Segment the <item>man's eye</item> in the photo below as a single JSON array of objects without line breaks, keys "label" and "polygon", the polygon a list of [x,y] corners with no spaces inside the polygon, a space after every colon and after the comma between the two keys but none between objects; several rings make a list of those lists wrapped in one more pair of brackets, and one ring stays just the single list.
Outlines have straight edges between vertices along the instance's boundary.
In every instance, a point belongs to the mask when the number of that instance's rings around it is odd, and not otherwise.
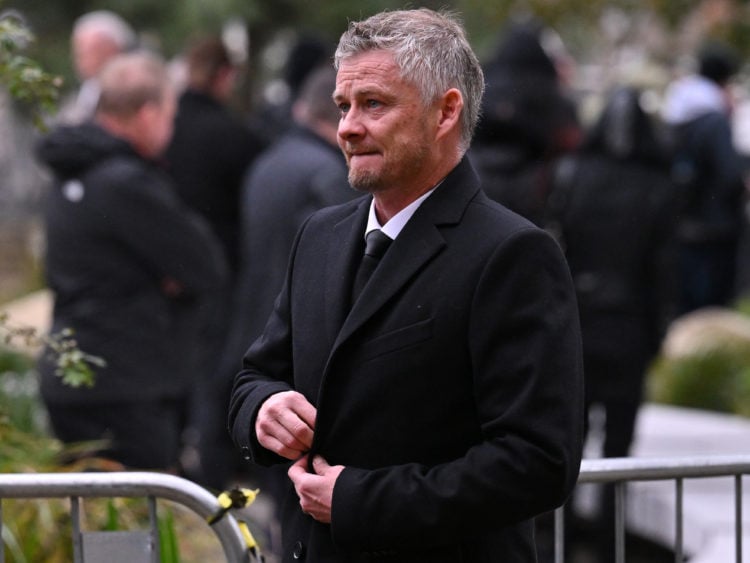
[{"label": "man's eye", "polygon": [[381,106],[382,105],[379,100],[369,99],[366,103],[369,108],[376,108]]},{"label": "man's eye", "polygon": [[338,107],[341,113],[344,114],[348,112],[350,108],[350,104],[346,104],[342,103],[338,105]]}]

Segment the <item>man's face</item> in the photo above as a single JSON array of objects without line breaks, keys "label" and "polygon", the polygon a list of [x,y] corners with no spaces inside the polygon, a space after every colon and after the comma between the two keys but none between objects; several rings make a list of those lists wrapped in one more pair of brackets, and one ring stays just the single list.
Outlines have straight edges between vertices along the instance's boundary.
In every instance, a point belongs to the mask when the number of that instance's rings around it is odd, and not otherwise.
[{"label": "man's face", "polygon": [[108,60],[120,52],[121,50],[117,44],[110,38],[99,31],[93,30],[86,30],[80,32],[73,37],[73,56],[76,72],[81,80],[85,80],[95,76]]},{"label": "man's face", "polygon": [[337,76],[334,100],[342,112],[338,130],[338,142],[346,158],[349,168],[349,182],[356,189],[373,193],[387,189],[409,189],[431,174],[429,158],[434,142],[427,111],[416,86],[403,80],[390,52],[379,50],[362,53],[341,61]]}]

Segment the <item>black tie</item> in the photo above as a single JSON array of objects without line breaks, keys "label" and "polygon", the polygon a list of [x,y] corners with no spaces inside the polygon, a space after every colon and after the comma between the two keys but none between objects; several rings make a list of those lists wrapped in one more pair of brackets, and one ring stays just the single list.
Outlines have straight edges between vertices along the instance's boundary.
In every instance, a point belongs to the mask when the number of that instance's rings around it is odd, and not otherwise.
[{"label": "black tie", "polygon": [[387,250],[393,240],[385,234],[379,228],[369,232],[366,236],[366,244],[365,251],[355,278],[352,295],[352,303],[355,302],[370,277],[376,268],[380,260]]}]

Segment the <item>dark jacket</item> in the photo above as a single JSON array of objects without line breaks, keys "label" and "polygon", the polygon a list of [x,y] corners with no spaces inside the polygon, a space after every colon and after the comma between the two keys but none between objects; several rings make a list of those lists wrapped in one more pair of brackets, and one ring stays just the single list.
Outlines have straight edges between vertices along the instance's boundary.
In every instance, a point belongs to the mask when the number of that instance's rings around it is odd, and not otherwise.
[{"label": "dark jacket", "polygon": [[72,328],[81,349],[104,359],[108,366],[97,370],[97,381],[93,389],[74,389],[63,386],[45,356],[41,360],[42,392],[47,401],[66,404],[131,400],[182,395],[195,379],[191,354],[197,334],[226,276],[226,267],[218,244],[205,223],[182,204],[168,179],[155,164],[142,159],[125,141],[115,138],[94,124],[59,128],[43,140],[38,149],[39,158],[53,170],[56,184],[49,195],[45,211],[46,241],[45,267],[47,282],[54,294],[53,330]]},{"label": "dark jacket", "polygon": [[553,61],[543,48],[539,29],[533,24],[522,23],[509,26],[506,30],[496,52],[483,66],[487,86],[482,101],[482,115],[475,135],[470,154],[482,180],[482,187],[488,196],[538,225],[542,223],[545,204],[552,184],[554,161],[577,145],[581,131],[574,104],[562,86]]},{"label": "dark jacket", "polygon": [[672,131],[675,153],[674,178],[681,192],[681,216],[678,226],[678,238],[684,243],[699,243],[737,240],[742,227],[744,194],[743,165],[733,145],[730,123],[726,114],[716,111],[703,114],[683,123],[675,124]]},{"label": "dark jacket", "polygon": [[240,366],[241,357],[255,338],[259,336],[273,308],[273,304],[282,286],[295,236],[302,224],[314,211],[352,199],[362,195],[350,187],[347,178],[347,169],[342,152],[309,130],[295,125],[254,162],[245,180],[241,206],[241,247],[245,262],[237,287],[237,301],[234,310],[235,324],[229,338],[236,342],[231,353],[233,376]]},{"label": "dark jacket", "polygon": [[282,461],[259,445],[253,431],[255,414],[264,400],[275,392],[296,389],[318,408],[312,455],[321,454],[331,463],[345,465],[333,492],[332,526],[320,524],[303,514],[292,490],[282,511],[284,563],[291,563],[295,546],[313,563],[353,563],[373,560],[406,563],[424,562],[525,563],[535,561],[532,517],[562,503],[577,480],[581,452],[582,390],[579,329],[571,281],[559,248],[546,234],[482,194],[477,176],[464,160],[418,209],[390,247],[350,312],[348,295],[361,251],[370,197],[317,212],[306,222],[294,244],[286,283],[262,336],[248,352],[236,381],[230,408],[230,423],[234,440],[249,457],[262,464]]},{"label": "dark jacket", "polygon": [[239,232],[239,206],[242,180],[250,163],[265,146],[264,141],[230,111],[208,95],[188,89],[180,97],[173,137],[165,157],[179,194],[191,208],[205,217],[221,241],[233,273],[239,266],[238,242]]},{"label": "dark jacket", "polygon": [[623,88],[612,96],[604,113],[592,129],[579,152],[564,159],[558,167],[557,182],[548,206],[547,227],[559,234],[573,277],[580,310],[584,355],[598,365],[609,362],[614,367],[606,373],[586,370],[586,389],[593,398],[609,397],[613,398],[640,397],[642,379],[648,362],[654,357],[676,309],[677,277],[675,231],[677,205],[676,192],[671,180],[669,155],[656,133],[648,117],[638,105],[638,91]]}]

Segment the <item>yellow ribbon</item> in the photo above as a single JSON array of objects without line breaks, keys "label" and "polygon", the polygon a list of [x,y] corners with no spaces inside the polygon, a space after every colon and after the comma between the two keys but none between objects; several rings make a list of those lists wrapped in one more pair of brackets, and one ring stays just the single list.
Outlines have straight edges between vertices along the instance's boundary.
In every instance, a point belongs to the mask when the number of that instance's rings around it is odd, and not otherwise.
[{"label": "yellow ribbon", "polygon": [[212,525],[218,521],[232,508],[244,508],[251,505],[255,500],[259,492],[258,488],[254,490],[243,488],[235,488],[221,493],[216,497],[220,506],[219,510],[208,519],[208,524]]}]

